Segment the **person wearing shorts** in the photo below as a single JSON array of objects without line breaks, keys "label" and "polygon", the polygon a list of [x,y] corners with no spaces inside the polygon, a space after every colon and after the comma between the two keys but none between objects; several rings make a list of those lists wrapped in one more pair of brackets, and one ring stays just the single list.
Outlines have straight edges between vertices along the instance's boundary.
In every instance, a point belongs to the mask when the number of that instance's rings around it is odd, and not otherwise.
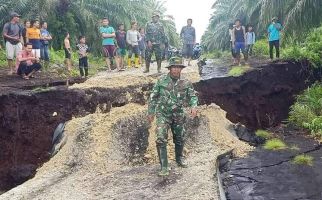
[{"label": "person wearing shorts", "polygon": [[70,34],[67,32],[66,31],[64,42],[65,59],[65,63],[67,66],[68,71],[70,71],[72,67],[71,58],[71,48],[69,38],[70,38]]},{"label": "person wearing shorts", "polygon": [[9,14],[11,18],[10,22],[6,23],[3,28],[3,36],[5,40],[6,52],[7,61],[8,61],[9,72],[8,74],[12,75],[15,70],[15,66],[14,61],[15,58],[22,49],[22,45],[21,41],[23,41],[22,34],[22,29],[19,25],[20,17],[20,15],[15,12],[13,12]]},{"label": "person wearing shorts", "polygon": [[183,54],[186,59],[188,59],[188,66],[192,65],[190,64],[192,57],[193,53],[193,49],[196,39],[195,29],[196,28],[192,27],[192,19],[188,19],[187,22],[187,26],[184,26],[181,31],[180,35],[183,42]]},{"label": "person wearing shorts", "polygon": [[108,18],[103,18],[102,21],[102,25],[100,28],[100,33],[102,37],[103,55],[105,56],[105,60],[107,65],[108,71],[111,71],[111,62],[114,57],[116,53],[116,51],[114,39],[116,36],[115,31],[113,27],[109,26],[109,22]]},{"label": "person wearing shorts", "polygon": [[124,62],[126,54],[126,32],[124,30],[124,24],[119,24],[118,29],[116,33],[117,51],[117,56],[119,71],[124,69]]},{"label": "person wearing shorts", "polygon": [[30,42],[33,46],[33,53],[36,57],[40,58],[41,56],[40,50],[41,46],[41,40],[40,42],[41,37],[41,33],[39,27],[40,29],[40,24],[38,20],[33,20],[31,23],[31,28],[28,28],[26,34],[26,38],[27,42]]},{"label": "person wearing shorts", "polygon": [[247,63],[248,56],[245,48],[246,36],[245,27],[241,26],[241,23],[239,19],[238,18],[235,22],[235,26],[236,25],[233,30],[233,41],[234,49],[236,54],[235,61],[236,64],[241,65],[240,62],[240,52],[242,52],[244,57],[245,63],[246,65]]}]

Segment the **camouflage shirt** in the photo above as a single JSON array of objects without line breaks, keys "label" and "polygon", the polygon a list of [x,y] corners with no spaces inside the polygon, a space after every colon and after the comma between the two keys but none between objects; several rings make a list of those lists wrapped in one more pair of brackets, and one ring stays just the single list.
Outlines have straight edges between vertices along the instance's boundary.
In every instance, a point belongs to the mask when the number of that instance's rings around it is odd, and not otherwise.
[{"label": "camouflage shirt", "polygon": [[153,45],[154,44],[158,44],[165,43],[165,34],[163,26],[160,22],[155,23],[151,22],[149,22],[146,26],[146,31],[145,40],[146,42],[151,41]]},{"label": "camouflage shirt", "polygon": [[185,79],[181,78],[175,81],[170,77],[170,73],[169,75],[162,76],[153,87],[152,92],[149,99],[148,114],[165,113],[181,112],[183,107],[196,107],[198,103],[198,99],[195,91],[193,87],[191,82]]}]

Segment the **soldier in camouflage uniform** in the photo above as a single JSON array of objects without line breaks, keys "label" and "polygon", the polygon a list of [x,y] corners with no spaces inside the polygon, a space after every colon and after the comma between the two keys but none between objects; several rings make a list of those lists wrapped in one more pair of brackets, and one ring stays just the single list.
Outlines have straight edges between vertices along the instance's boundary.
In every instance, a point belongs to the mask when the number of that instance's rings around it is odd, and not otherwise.
[{"label": "soldier in camouflage uniform", "polygon": [[192,117],[196,117],[196,107],[198,103],[198,99],[191,83],[191,82],[181,77],[181,71],[184,67],[182,58],[174,57],[169,59],[169,65],[167,68],[171,71],[167,74],[160,78],[154,86],[149,99],[148,114],[149,121],[152,122],[156,115],[156,126],[157,124],[156,133],[157,137],[156,144],[161,167],[161,171],[159,172],[159,176],[165,176],[169,175],[167,153],[167,145],[168,129],[170,128],[172,132],[175,145],[175,156],[178,166],[183,167],[188,167],[183,158],[184,133],[185,114],[183,108],[186,107],[191,107],[190,113]]},{"label": "soldier in camouflage uniform", "polygon": [[146,70],[143,72],[145,73],[149,72],[149,70],[152,54],[154,51],[156,59],[159,73],[161,72],[162,52],[162,48],[163,50],[164,46],[166,38],[164,31],[163,25],[159,22],[159,14],[156,12],[154,12],[152,18],[152,22],[149,22],[146,26],[146,31],[145,40],[147,44],[146,55],[145,54],[146,64]]}]

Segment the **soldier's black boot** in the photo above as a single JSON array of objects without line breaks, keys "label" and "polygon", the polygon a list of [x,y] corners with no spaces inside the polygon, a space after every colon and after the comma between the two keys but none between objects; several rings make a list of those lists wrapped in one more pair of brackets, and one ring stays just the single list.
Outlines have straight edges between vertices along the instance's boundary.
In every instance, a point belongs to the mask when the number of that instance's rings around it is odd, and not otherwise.
[{"label": "soldier's black boot", "polygon": [[161,65],[162,61],[160,60],[161,61],[157,61],[157,69],[158,73],[161,73]]},{"label": "soldier's black boot", "polygon": [[175,144],[175,154],[176,162],[179,167],[186,168],[188,167],[188,165],[185,160],[183,156],[183,150],[184,146],[182,145]]},{"label": "soldier's black boot", "polygon": [[144,73],[148,73],[149,72],[150,62],[151,61],[146,61],[146,69],[142,72]]},{"label": "soldier's black boot", "polygon": [[166,144],[157,144],[157,149],[160,163],[161,167],[161,169],[158,174],[160,176],[168,176],[169,174],[168,163],[167,152],[167,148]]}]

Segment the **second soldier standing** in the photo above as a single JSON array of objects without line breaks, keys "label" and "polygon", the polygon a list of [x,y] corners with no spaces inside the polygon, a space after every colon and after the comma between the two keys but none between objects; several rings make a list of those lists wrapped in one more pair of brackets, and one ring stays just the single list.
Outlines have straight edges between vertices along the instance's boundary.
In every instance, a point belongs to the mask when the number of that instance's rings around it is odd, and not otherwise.
[{"label": "second soldier standing", "polygon": [[154,12],[152,16],[152,22],[149,22],[146,26],[146,31],[145,40],[147,44],[146,53],[146,70],[143,72],[145,73],[149,72],[152,54],[154,51],[156,59],[157,63],[157,67],[158,73],[161,73],[162,52],[162,50],[164,47],[165,41],[166,39],[164,30],[163,26],[160,22],[160,15],[156,12]]}]

